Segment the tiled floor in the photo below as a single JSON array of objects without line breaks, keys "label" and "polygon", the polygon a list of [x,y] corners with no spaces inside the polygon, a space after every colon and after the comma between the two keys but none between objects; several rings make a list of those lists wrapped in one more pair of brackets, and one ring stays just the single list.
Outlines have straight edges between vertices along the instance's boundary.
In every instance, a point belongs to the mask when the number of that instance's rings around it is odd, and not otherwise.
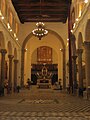
[{"label": "tiled floor", "polygon": [[81,112],[79,113],[73,112],[69,113],[71,112],[64,112],[66,113],[62,112],[0,112],[0,117],[1,115],[0,120],[90,120],[90,116],[88,112],[83,112],[85,113]]},{"label": "tiled floor", "polygon": [[7,95],[7,93],[4,97],[0,97],[0,120],[90,120],[90,102],[89,100],[85,100],[82,98],[72,95],[67,94],[64,92],[51,89],[38,89],[34,86],[29,90],[21,90],[20,93],[13,94],[11,95]]}]

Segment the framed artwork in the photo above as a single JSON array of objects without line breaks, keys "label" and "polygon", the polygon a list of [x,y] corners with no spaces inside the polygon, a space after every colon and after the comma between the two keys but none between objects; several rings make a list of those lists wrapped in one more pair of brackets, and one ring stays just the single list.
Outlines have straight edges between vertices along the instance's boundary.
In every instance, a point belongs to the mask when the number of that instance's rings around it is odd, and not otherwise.
[{"label": "framed artwork", "polygon": [[37,62],[42,63],[51,63],[52,61],[52,48],[46,46],[42,46],[42,47],[37,48]]}]

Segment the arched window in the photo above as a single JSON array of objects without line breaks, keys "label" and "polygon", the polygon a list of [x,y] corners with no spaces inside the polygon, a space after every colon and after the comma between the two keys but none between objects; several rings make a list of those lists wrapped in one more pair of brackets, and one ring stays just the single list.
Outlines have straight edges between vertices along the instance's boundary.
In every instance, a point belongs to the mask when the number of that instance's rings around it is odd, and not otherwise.
[{"label": "arched window", "polygon": [[17,22],[15,22],[15,32],[17,35],[19,27]]},{"label": "arched window", "polygon": [[12,12],[9,8],[9,21],[11,27],[12,25],[13,17]]},{"label": "arched window", "polygon": [[81,0],[79,3],[79,16],[80,18],[83,11],[84,7],[85,9],[86,2],[85,4],[84,0]]},{"label": "arched window", "polygon": [[1,0],[1,12],[5,17],[6,9],[6,0]]}]

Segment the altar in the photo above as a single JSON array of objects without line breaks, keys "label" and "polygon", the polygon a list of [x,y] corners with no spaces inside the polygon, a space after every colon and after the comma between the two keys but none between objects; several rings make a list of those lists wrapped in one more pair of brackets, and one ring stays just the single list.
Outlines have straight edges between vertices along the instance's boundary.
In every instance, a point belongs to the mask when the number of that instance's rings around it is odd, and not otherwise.
[{"label": "altar", "polygon": [[39,87],[47,87],[53,85],[54,85],[54,84],[58,79],[58,75],[57,64],[34,64],[36,65],[31,65],[33,66],[32,69],[32,75],[33,75],[31,79],[33,82],[33,84],[35,80],[36,80],[35,84],[32,85],[37,85]]},{"label": "altar", "polygon": [[53,64],[52,61],[53,61],[52,58],[52,48],[47,46],[42,46],[38,48],[37,49],[37,63],[35,64],[31,64],[31,79],[33,82],[33,84],[38,86],[39,87],[50,87],[51,85],[52,83],[52,85],[57,81],[58,77],[58,64]]},{"label": "altar", "polygon": [[37,87],[40,88],[51,88],[51,79],[38,79],[37,82]]}]

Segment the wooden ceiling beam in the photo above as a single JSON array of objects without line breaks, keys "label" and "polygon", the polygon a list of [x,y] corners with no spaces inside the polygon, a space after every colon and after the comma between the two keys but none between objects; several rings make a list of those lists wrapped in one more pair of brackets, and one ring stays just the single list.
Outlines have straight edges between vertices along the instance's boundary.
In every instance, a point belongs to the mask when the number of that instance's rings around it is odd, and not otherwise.
[{"label": "wooden ceiling beam", "polygon": [[67,10],[67,8],[54,8],[56,9],[48,8],[42,8],[41,10],[37,8],[33,9],[35,8],[31,9],[24,8],[26,9],[22,8],[24,9],[21,8],[18,8],[18,12],[33,12],[37,11],[35,12],[40,11],[48,11],[52,12],[53,11],[58,12],[62,12]]},{"label": "wooden ceiling beam", "polygon": [[54,19],[45,19],[47,18],[40,20],[42,19],[35,19],[37,18],[33,19],[28,19],[24,18],[20,20],[23,20],[21,21],[28,22],[41,22],[39,21],[44,22],[64,22],[65,23],[66,22],[66,18],[61,18],[63,19],[60,18],[56,19],[52,18]]},{"label": "wooden ceiling beam", "polygon": [[50,17],[48,16],[53,17],[62,17],[66,16],[66,15],[62,13],[56,14],[51,14],[53,13],[49,14],[41,14],[43,15],[38,14],[34,14],[28,13],[30,14],[25,13],[21,13],[23,14],[20,14],[20,16],[25,17],[23,16],[27,17],[25,16],[30,17],[38,17],[36,16],[41,17]]},{"label": "wooden ceiling beam", "polygon": [[12,2],[18,15],[20,20],[22,23],[27,22],[37,22],[41,20],[41,18],[43,22],[61,22],[65,23],[67,19],[68,15],[68,3],[72,0],[41,0],[41,2],[40,4],[40,0],[12,0]]},{"label": "wooden ceiling beam", "polygon": [[15,4],[16,6],[21,7],[36,7],[40,6],[45,7],[43,6],[55,7],[55,6],[58,7],[62,7],[60,6],[64,7],[63,6],[67,7],[68,6],[64,3],[53,3],[55,4],[49,3],[45,3],[45,2],[41,4],[39,3],[28,3],[30,4],[21,3]]}]

